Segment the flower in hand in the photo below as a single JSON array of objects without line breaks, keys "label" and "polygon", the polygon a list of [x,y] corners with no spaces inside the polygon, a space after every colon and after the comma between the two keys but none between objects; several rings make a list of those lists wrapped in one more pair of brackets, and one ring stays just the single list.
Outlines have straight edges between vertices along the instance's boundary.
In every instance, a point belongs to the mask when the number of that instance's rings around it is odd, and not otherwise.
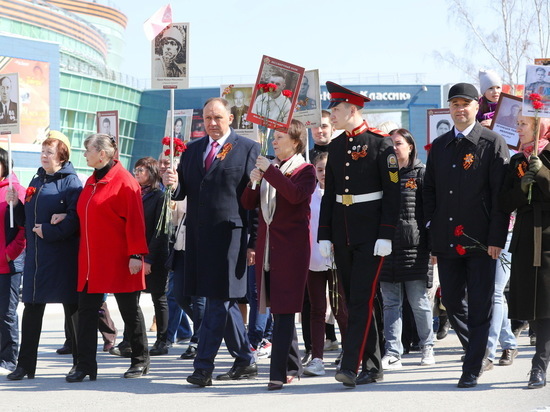
[{"label": "flower in hand", "polygon": [[260,182],[263,176],[263,172],[262,172],[258,169],[256,168],[251,171],[250,178],[251,182]]},{"label": "flower in hand", "polygon": [[258,156],[255,166],[261,171],[264,172],[268,169],[271,164],[270,160],[263,156]]}]

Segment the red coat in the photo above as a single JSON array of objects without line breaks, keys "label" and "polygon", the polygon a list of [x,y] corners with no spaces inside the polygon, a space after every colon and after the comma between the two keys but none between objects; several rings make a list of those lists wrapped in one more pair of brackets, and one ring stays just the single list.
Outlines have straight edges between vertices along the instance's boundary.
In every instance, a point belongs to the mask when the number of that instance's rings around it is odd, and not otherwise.
[{"label": "red coat", "polygon": [[[264,178],[277,190],[276,199],[276,208],[273,220],[269,227],[270,255],[270,300],[267,304],[274,314],[287,314],[301,312],[310,259],[310,247],[309,228],[310,210],[309,203],[316,184],[315,171],[311,164],[303,164],[295,170],[290,177],[286,177],[275,167],[271,166],[265,171]],[[256,250],[256,273],[258,296],[259,302],[265,302],[266,297],[262,285],[264,280],[263,271],[263,261],[267,226],[260,209],[260,217]],[[260,206],[260,191],[258,186],[255,191],[247,187],[242,196],[242,205],[247,209],[252,210]]]},{"label": "red coat", "polygon": [[80,224],[81,235],[79,253],[78,282],[77,291],[83,291],[87,281],[89,293],[118,293],[139,291],[145,289],[144,270],[132,276],[129,270],[129,259],[132,254],[148,254],[145,232],[144,217],[140,186],[131,174],[123,168],[119,162],[115,160],[115,164],[103,178],[96,182],[95,173],[87,181],[78,201],[77,208]]}]

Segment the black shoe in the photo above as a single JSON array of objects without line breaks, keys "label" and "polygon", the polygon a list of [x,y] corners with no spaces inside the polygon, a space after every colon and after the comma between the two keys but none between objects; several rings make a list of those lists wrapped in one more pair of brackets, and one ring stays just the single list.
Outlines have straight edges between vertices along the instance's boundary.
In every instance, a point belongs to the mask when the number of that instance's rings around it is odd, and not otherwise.
[{"label": "black shoe", "polygon": [[211,372],[209,372],[203,369],[197,369],[193,372],[194,373],[186,378],[187,382],[201,387],[211,386],[212,384],[212,376]]},{"label": "black shoe", "polygon": [[130,346],[125,343],[121,343],[115,347],[112,347],[108,352],[112,355],[119,356],[127,358],[131,358],[132,356],[132,350]]},{"label": "black shoe", "polygon": [[78,366],[74,365],[73,366],[67,374],[66,376],[73,374],[74,374],[75,371],[76,373],[76,367]]},{"label": "black shoe", "polygon": [[22,380],[26,375],[28,379],[34,379],[34,372],[32,373],[27,372],[23,367],[17,366],[15,370],[9,374],[7,375],[7,379],[12,380]]},{"label": "black shoe", "polygon": [[311,351],[306,351],[302,359],[301,358],[302,365],[307,365],[312,359],[312,355]]},{"label": "black shoe", "polygon": [[447,317],[445,317],[445,320],[439,324],[438,330],[436,336],[438,340],[441,340],[445,338],[448,334],[448,332],[450,328],[450,323]]},{"label": "black shoe", "polygon": [[124,378],[138,378],[142,376],[142,375],[146,375],[149,371],[149,369],[150,365],[148,364],[144,366],[133,366],[128,369],[124,374]]},{"label": "black shoe", "polygon": [[197,346],[194,345],[196,344],[190,344],[186,351],[180,356],[180,359],[193,359],[196,357],[197,353]]},{"label": "black shoe", "polygon": [[63,345],[62,347],[57,349],[56,352],[57,354],[61,355],[65,355],[72,354],[72,348],[69,346]]},{"label": "black shoe", "polygon": [[457,387],[462,388],[472,388],[476,386],[477,384],[477,378],[476,376],[472,374],[467,372],[464,372],[459,380]]},{"label": "black shoe", "polygon": [[90,382],[91,381],[95,381],[97,377],[97,372],[93,373],[88,373],[84,371],[76,370],[75,372],[66,376],[66,381],[70,383],[81,382],[85,379],[85,377],[89,375]]},{"label": "black shoe", "polygon": [[350,370],[341,370],[336,373],[335,378],[338,382],[342,382],[346,387],[350,387],[354,388],[356,385],[356,377],[357,377],[356,373]]},{"label": "black shoe", "polygon": [[256,363],[252,363],[251,365],[245,366],[232,366],[230,370],[226,373],[217,376],[215,380],[232,380],[247,379],[258,376],[258,369]]},{"label": "black shoe", "polygon": [[167,343],[163,341],[159,341],[157,340],[149,352],[149,355],[152,356],[166,355],[169,351]]},{"label": "black shoe", "polygon": [[516,338],[518,338],[522,331],[527,329],[529,328],[529,324],[527,321],[523,321],[517,328],[512,331],[512,332]]},{"label": "black shoe", "polygon": [[366,384],[383,381],[383,377],[384,377],[383,371],[367,370],[368,371],[363,371],[357,376],[356,383],[358,385]]},{"label": "black shoe", "polygon": [[528,384],[527,388],[532,389],[536,389],[544,387],[546,384],[546,379],[545,374],[541,369],[537,368],[533,368],[530,372],[530,375]]}]

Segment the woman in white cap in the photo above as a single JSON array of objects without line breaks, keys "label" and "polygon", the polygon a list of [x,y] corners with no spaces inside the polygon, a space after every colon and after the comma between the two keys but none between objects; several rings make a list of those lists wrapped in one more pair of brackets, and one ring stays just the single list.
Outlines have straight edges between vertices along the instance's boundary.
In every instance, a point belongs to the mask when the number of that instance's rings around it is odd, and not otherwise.
[{"label": "woman in white cap", "polygon": [[[79,220],[76,211],[76,204],[83,186],[70,161],[70,143],[65,135],[57,131],[50,131],[47,138],[43,143],[40,159],[42,165],[32,179],[26,192],[24,205],[19,199],[15,190],[8,191],[5,201],[14,203],[14,211],[15,223],[25,227],[27,245],[23,281],[23,301],[25,305],[21,327],[22,331],[21,345],[16,369],[6,377],[11,380],[21,380],[26,376],[30,379],[34,378],[37,361],[37,354],[45,307],[47,303],[63,303],[65,319],[72,319],[77,311],[77,296],[76,292]],[[76,365],[77,353],[73,322],[68,322],[73,344],[72,352],[74,365]]]},{"label": "woman in white cap", "polygon": [[502,89],[502,81],[499,75],[494,70],[482,70],[479,71],[480,89],[482,96],[479,100],[479,109],[476,117],[483,127],[489,127],[491,123]]}]

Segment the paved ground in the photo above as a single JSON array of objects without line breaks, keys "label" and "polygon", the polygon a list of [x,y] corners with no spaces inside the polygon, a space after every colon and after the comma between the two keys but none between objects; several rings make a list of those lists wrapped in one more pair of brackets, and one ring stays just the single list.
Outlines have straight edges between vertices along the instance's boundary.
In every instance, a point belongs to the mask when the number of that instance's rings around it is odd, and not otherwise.
[{"label": "paved ground", "polygon": [[[520,354],[511,367],[496,367],[482,376],[477,387],[473,389],[458,389],[456,384],[461,372],[459,343],[455,335],[451,334],[435,346],[437,364],[432,367],[419,367],[420,353],[412,353],[403,358],[403,369],[386,373],[384,382],[347,389],[334,380],[334,366],[328,367],[326,376],[304,378],[285,387],[282,391],[267,392],[269,360],[259,360],[260,374],[257,379],[216,383],[212,387],[198,388],[186,383],[185,379],[192,371],[192,362],[177,359],[187,346],[176,345],[167,356],[154,357],[149,375],[132,381],[121,377],[129,365],[129,360],[115,357],[103,352],[98,353],[99,368],[97,381],[68,384],[63,378],[71,366],[70,356],[59,356],[54,352],[63,342],[63,317],[61,305],[48,305],[45,317],[36,376],[34,380],[13,382],[0,375],[0,411],[96,411],[100,410],[121,411],[186,410],[215,411],[299,411],[303,412],[332,411],[500,411],[550,411],[550,385],[540,390],[525,390],[533,350],[525,333],[520,338]],[[218,359],[216,372],[222,373],[231,367],[231,359],[223,348]],[[152,304],[148,295],[143,295],[142,305],[147,321],[151,322],[153,311]],[[108,302],[116,324],[122,330],[122,322],[116,308],[116,302],[110,297]],[[332,364],[337,352],[326,352],[326,361]],[[149,333],[150,344],[154,343],[154,333]]]}]

